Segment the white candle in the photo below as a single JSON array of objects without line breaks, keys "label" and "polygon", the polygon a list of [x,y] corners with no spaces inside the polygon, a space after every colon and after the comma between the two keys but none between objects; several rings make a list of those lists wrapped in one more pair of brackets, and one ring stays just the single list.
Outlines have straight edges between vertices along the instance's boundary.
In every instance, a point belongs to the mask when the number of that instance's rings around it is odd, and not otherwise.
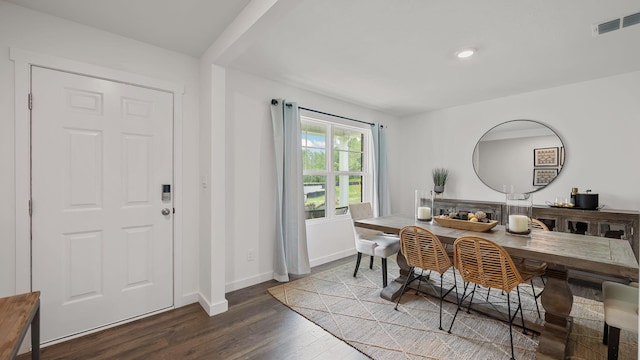
[{"label": "white candle", "polygon": [[509,215],[508,223],[510,232],[527,232],[529,229],[529,220],[527,216],[523,215]]},{"label": "white candle", "polygon": [[431,219],[431,211],[430,207],[418,207],[418,219],[421,220]]}]

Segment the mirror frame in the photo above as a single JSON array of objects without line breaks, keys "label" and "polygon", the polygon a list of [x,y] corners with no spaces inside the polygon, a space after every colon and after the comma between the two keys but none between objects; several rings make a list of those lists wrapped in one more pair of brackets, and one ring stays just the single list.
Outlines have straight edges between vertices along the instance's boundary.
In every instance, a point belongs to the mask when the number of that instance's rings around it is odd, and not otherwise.
[{"label": "mirror frame", "polygon": [[[566,162],[566,148],[562,139],[556,131],[549,126],[539,121],[524,119],[517,119],[515,120],[511,120],[500,123],[492,127],[483,134],[477,141],[472,154],[472,165],[477,177],[486,186],[500,193],[506,193],[510,191],[504,188],[504,184],[496,185],[491,185],[487,183],[487,179],[483,179],[478,172],[478,168],[480,165],[476,166],[478,154],[478,148],[483,138],[495,131],[495,129],[508,124],[512,124],[516,122],[525,122],[534,124],[538,127],[543,127],[550,132],[550,136],[552,135],[556,137],[560,144],[558,150],[558,166],[554,168],[558,170],[557,175],[548,183],[544,185],[533,185],[533,180],[531,181],[531,185],[523,187],[530,188],[530,190],[522,193],[532,193],[543,189],[555,181],[560,174]],[[537,167],[532,167],[533,170],[538,169]],[[547,169],[551,169],[555,167],[547,167]]]}]

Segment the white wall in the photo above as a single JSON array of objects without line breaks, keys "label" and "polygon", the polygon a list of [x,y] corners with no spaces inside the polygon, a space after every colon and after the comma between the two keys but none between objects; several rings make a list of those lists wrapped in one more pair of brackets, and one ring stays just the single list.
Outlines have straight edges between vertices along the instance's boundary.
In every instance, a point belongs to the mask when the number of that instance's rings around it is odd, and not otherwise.
[{"label": "white wall", "polygon": [[[273,266],[275,235],[275,185],[273,135],[270,105],[271,98],[283,98],[297,102],[300,106],[371,122],[393,123],[395,119],[387,115],[327,97],[233,70],[227,69],[226,81],[227,85],[226,101],[227,117],[227,159],[232,165],[228,167],[227,190],[232,201],[227,202],[227,226],[226,273],[227,291],[233,290],[273,278]],[[313,266],[355,253],[352,231],[349,217],[325,223],[307,224],[309,255]],[[247,261],[247,252],[251,248],[255,254],[255,261]]]},{"label": "white wall", "polygon": [[9,59],[9,48],[14,47],[45,55],[60,57],[185,85],[186,90],[183,99],[183,155],[182,159],[184,194],[182,213],[184,221],[181,234],[175,234],[182,238],[182,289],[177,289],[186,302],[193,302],[198,289],[198,231],[199,227],[198,134],[199,69],[197,59],[50,16],[0,1],[0,166],[3,170],[0,176],[0,196],[3,200],[0,206],[0,297],[15,293],[15,230],[14,115],[14,64]]},{"label": "white wall", "polygon": [[432,188],[431,168],[444,167],[451,171],[444,195],[449,198],[494,201],[504,201],[504,195],[490,189],[477,178],[472,165],[472,154],[476,143],[487,130],[502,122],[515,119],[530,119],[546,124],[558,133],[566,148],[565,166],[557,179],[547,187],[533,194],[534,204],[543,204],[556,198],[569,196],[572,187],[577,187],[582,191],[590,189],[599,194],[600,204],[605,204],[607,208],[640,210],[640,162],[637,157],[640,153],[640,100],[640,71],[621,75],[441,110],[406,118],[398,122],[399,131],[390,132],[392,136],[389,154],[392,207],[394,211],[412,213],[413,190],[417,188]]},{"label": "white wall", "polygon": [[[611,208],[640,209],[640,171],[636,157],[640,152],[637,136],[640,132],[640,72],[442,110],[398,120],[390,116],[342,101],[229,69],[212,66],[208,59],[196,59],[26,9],[0,1],[0,86],[0,165],[4,170],[0,176],[0,196],[4,200],[0,208],[0,297],[15,293],[15,247],[13,63],[8,59],[8,48],[13,47],[98,65],[186,85],[183,105],[183,160],[184,200],[182,241],[182,294],[193,301],[198,292],[204,293],[208,306],[215,306],[224,293],[272,278],[275,232],[272,128],[269,103],[271,98],[286,98],[307,107],[358,119],[387,124],[392,211],[413,214],[413,189],[432,187],[431,168],[446,167],[452,172],[444,195],[452,198],[503,201],[503,196],[482,184],[473,171],[471,156],[477,140],[494,125],[513,119],[537,120],[550,126],[562,137],[567,150],[565,167],[557,180],[548,188],[533,195],[535,204],[566,196],[572,187],[589,188],[600,194],[600,201]],[[353,240],[348,219],[308,225],[309,252],[313,266],[353,253]],[[255,261],[247,261],[247,251],[254,251]],[[202,187],[201,180],[207,180],[207,188]]]}]

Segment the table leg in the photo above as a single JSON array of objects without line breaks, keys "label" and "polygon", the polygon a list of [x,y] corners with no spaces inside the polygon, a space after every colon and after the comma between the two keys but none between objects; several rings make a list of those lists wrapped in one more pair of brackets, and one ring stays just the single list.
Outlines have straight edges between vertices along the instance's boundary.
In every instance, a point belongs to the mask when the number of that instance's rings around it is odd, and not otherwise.
[{"label": "table leg", "polygon": [[398,252],[396,259],[398,266],[400,267],[399,276],[391,282],[381,291],[380,295],[383,299],[391,301],[395,301],[401,295],[401,291],[404,284],[410,271],[410,268],[401,252]]},{"label": "table leg", "polygon": [[546,271],[547,281],[541,299],[541,303],[545,310],[545,321],[544,328],[541,334],[536,357],[541,358],[564,359],[572,321],[570,314],[573,303],[573,296],[567,280],[567,270],[565,266],[550,264]]},{"label": "table leg", "polygon": [[32,347],[31,354],[32,359],[39,360],[40,358],[40,301],[39,298],[36,305],[37,309],[31,323],[31,343]]}]

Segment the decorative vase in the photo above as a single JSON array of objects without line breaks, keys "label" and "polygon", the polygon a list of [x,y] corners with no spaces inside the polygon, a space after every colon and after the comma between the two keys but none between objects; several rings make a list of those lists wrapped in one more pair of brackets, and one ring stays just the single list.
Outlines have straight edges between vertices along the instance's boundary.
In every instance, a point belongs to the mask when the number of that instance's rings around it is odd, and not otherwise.
[{"label": "decorative vase", "polygon": [[426,190],[415,190],[415,219],[418,221],[432,221],[432,209],[433,209],[431,192]]},{"label": "decorative vase", "polygon": [[444,185],[435,185],[434,188],[434,192],[438,194],[440,194],[444,192]]},{"label": "decorative vase", "polygon": [[506,193],[507,222],[505,225],[507,233],[514,235],[527,236],[527,237],[531,236],[532,196],[528,193]]}]

